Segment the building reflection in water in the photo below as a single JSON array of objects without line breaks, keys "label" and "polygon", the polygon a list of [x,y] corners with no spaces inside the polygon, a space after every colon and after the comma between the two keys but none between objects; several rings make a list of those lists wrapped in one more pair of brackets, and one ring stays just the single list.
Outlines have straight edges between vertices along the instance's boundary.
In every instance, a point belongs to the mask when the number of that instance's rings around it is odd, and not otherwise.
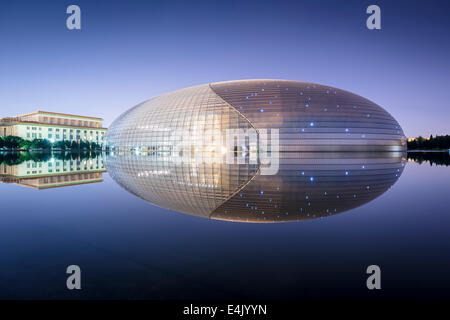
[{"label": "building reflection in water", "polygon": [[157,153],[147,154],[111,154],[106,159],[107,170],[118,184],[135,195],[154,204],[171,210],[207,218],[241,222],[276,222],[293,221],[318,218],[344,212],[370,202],[388,190],[399,179],[405,164],[406,154],[402,152],[378,153],[327,153],[323,152],[307,153],[293,153],[281,153],[279,172],[275,175],[261,175],[257,164],[227,164],[186,162],[182,163],[171,161],[170,154]]},{"label": "building reflection in water", "polygon": [[69,154],[47,155],[23,159],[20,154],[16,154],[16,158],[9,158],[9,162],[0,164],[0,182],[7,183],[14,183],[19,185],[33,188],[38,190],[84,184],[102,182],[102,173],[106,171],[103,156],[98,154],[88,156],[84,156]]}]

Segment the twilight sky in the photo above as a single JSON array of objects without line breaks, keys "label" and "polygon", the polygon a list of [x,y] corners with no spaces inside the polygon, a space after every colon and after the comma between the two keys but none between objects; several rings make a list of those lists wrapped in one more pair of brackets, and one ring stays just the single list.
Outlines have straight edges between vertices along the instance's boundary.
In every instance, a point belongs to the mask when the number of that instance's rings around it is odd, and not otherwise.
[{"label": "twilight sky", "polygon": [[[273,1],[252,1],[238,0],[216,1],[135,1],[85,1],[81,0],[37,1],[18,1],[0,3],[0,117],[40,110],[104,117],[106,127],[120,114],[140,102],[165,92],[197,84],[228,80],[259,78],[273,78],[313,82],[333,86],[359,94],[386,108],[399,122],[408,136],[450,133],[450,6],[448,1],[321,1],[317,0]],[[369,4],[378,4],[381,8],[382,30],[367,30],[365,22],[368,15],[364,12]],[[73,31],[66,28],[66,7],[75,3],[81,7],[82,29]]]}]

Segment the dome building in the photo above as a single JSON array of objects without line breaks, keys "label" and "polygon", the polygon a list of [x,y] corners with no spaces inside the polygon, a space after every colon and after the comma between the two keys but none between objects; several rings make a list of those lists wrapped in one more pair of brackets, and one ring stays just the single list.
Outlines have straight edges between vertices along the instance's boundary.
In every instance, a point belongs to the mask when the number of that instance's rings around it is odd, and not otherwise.
[{"label": "dome building", "polygon": [[[373,200],[388,190],[401,175],[404,165],[405,137],[399,124],[387,111],[367,99],[343,90],[311,83],[281,80],[244,80],[214,83],[187,88],[164,94],[146,101],[125,112],[115,120],[108,131],[107,142],[112,152],[107,158],[106,166],[113,179],[131,193],[158,206],[174,211],[212,219],[245,222],[280,222],[321,218],[350,210]],[[223,140],[223,134],[217,140],[215,134],[227,131],[254,132],[257,137],[257,144],[252,143],[249,135],[247,140],[240,140],[232,150]],[[267,164],[261,156],[266,150],[276,154],[276,170],[268,174],[264,173]],[[270,135],[277,137],[276,149],[261,142]],[[224,162],[219,160],[230,155],[236,162]],[[180,148],[180,137],[184,144]]]},{"label": "dome building", "polygon": [[133,150],[167,152],[173,151],[173,132],[177,130],[188,130],[191,141],[201,141],[208,130],[251,129],[258,133],[264,129],[277,129],[279,133],[279,152],[307,152],[324,151],[328,152],[367,151],[373,152],[402,151],[406,149],[405,136],[399,124],[386,110],[367,99],[344,90],[317,84],[285,80],[237,80],[200,85],[167,93],[146,101],[125,112],[114,121],[107,133],[107,142],[112,150],[123,151]]}]

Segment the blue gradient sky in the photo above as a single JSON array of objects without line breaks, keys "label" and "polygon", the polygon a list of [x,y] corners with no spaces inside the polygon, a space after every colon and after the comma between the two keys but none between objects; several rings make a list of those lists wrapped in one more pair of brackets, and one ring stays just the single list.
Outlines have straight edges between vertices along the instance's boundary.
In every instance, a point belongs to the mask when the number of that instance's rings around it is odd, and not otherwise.
[{"label": "blue gradient sky", "polygon": [[[443,1],[348,1],[205,1],[62,1],[17,1],[0,4],[0,116],[10,116],[33,111],[37,109],[104,117],[106,127],[122,112],[142,101],[165,92],[193,85],[217,81],[254,78],[278,78],[314,82],[334,86],[362,95],[387,109],[401,124],[407,136],[449,133],[450,105],[450,7]],[[378,4],[382,11],[382,31],[370,31],[365,26],[365,10],[369,4]],[[71,4],[80,5],[82,12],[82,31],[71,31],[66,28],[66,7]]]}]

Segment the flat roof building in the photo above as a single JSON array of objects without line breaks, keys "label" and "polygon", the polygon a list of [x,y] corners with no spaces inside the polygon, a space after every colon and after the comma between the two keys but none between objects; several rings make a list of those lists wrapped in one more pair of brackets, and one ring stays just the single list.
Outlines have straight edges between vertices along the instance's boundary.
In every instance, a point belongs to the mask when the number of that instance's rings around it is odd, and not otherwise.
[{"label": "flat roof building", "polygon": [[17,136],[27,140],[40,139],[46,139],[52,142],[67,140],[68,141],[79,141],[84,140],[90,142],[94,142],[103,145],[107,129],[102,127],[102,118],[43,111],[36,111],[31,113],[12,117],[8,117],[0,119],[0,136],[9,136],[7,135]]}]

